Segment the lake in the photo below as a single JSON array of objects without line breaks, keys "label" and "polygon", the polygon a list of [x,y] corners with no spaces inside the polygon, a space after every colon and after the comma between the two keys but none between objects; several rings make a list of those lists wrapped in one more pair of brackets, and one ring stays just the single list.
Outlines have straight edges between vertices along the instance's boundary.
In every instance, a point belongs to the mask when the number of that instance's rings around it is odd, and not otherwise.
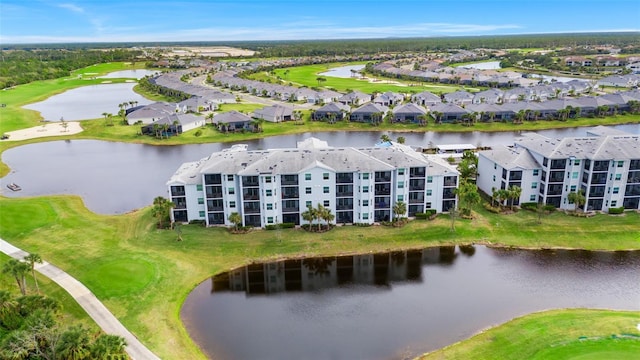
[{"label": "lake", "polygon": [[118,104],[131,101],[137,101],[139,105],[145,105],[154,102],[133,91],[133,87],[137,84],[133,83],[104,84],[85,86],[69,90],[57,95],[52,96],[43,101],[22,106],[25,108],[40,112],[45,121],[60,121],[61,116],[67,121],[72,121],[102,118],[102,113],[110,113],[116,116],[119,110]]},{"label": "lake", "polygon": [[351,78],[355,76],[352,70],[358,71],[363,69],[366,65],[348,65],[350,66],[345,66],[333,68],[328,71],[319,74],[320,76],[324,76],[344,78]]},{"label": "lake", "polygon": [[500,62],[501,61],[488,61],[484,62],[471,63],[460,66],[463,68],[473,69],[486,70],[494,70],[501,69]]},{"label": "lake", "polygon": [[[89,209],[99,214],[120,214],[150,205],[156,196],[168,196],[165,183],[183,162],[198,160],[232,145],[217,143],[171,146],[159,146],[91,140],[61,140],[19,146],[2,152],[2,159],[11,169],[9,174],[1,179],[0,194],[10,197],[38,196],[57,194],[73,194],[81,196]],[[520,132],[499,132],[495,133],[481,132],[456,133],[416,132],[407,133],[369,132],[348,132],[340,131],[286,135],[238,142],[248,144],[250,149],[261,149],[295,147],[297,142],[312,136],[328,142],[330,146],[345,146],[368,147],[378,142],[382,134],[387,134],[394,140],[399,136],[404,136],[408,145],[419,147],[428,147],[432,144],[470,143],[479,146],[511,145]],[[538,133],[550,137],[585,136],[588,128],[561,129],[538,131]],[[614,128],[640,135],[640,124],[612,126]],[[15,193],[7,189],[5,185],[13,182],[19,184],[23,190]]]},{"label": "lake", "polygon": [[181,317],[191,336],[210,358],[239,359],[383,359],[410,358],[469,337],[481,330],[521,315],[552,308],[605,308],[640,311],[640,252],[538,251],[493,249],[482,246],[440,247],[404,252],[290,260],[251,265],[218,275],[201,283],[187,298],[181,310]]}]

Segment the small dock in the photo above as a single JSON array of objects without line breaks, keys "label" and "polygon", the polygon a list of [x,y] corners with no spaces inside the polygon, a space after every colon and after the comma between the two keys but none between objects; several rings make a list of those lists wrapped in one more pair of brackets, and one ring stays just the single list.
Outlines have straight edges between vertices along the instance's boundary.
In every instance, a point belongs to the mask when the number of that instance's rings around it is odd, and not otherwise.
[{"label": "small dock", "polygon": [[11,184],[7,184],[7,188],[8,188],[13,191],[20,191],[21,189],[22,188],[18,185],[14,183],[9,183]]}]

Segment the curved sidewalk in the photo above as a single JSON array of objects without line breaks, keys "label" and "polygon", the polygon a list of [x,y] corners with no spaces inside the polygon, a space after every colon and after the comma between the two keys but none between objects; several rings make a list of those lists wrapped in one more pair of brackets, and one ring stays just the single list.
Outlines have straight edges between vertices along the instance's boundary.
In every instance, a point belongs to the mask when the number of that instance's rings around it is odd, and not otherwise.
[{"label": "curved sidewalk", "polygon": [[[65,272],[53,265],[43,261],[43,264],[35,264],[35,268],[38,272],[54,281],[69,293],[78,303],[101,328],[106,333],[121,336],[126,340],[127,344],[126,350],[133,360],[153,360],[160,359],[147,348],[130,332],[121,324],[118,320],[95,296],[90,290],[77,280]],[[1,239],[0,240],[0,251],[15,259],[22,260],[28,253],[20,249]]]}]

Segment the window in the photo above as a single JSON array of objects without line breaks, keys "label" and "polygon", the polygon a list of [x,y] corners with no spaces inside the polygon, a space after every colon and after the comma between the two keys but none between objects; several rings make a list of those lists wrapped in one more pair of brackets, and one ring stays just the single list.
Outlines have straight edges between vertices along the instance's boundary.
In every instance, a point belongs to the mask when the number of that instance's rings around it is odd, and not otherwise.
[{"label": "window", "polygon": [[496,177],[494,174],[493,176],[493,180],[495,183],[496,179]]},{"label": "window", "polygon": [[398,168],[398,175],[404,175],[405,171],[405,170],[404,168],[400,168],[399,170]]},{"label": "window", "polygon": [[236,202],[234,201],[230,201],[229,203],[229,207],[231,208],[235,208],[236,206]]},{"label": "window", "polygon": [[234,179],[234,175],[227,175],[227,181],[233,181]]},{"label": "window", "polygon": [[538,183],[536,182],[532,182],[531,187],[533,189],[537,189],[538,185]]},{"label": "window", "polygon": [[312,206],[312,201],[306,201],[305,206],[305,207],[309,208],[308,207]]},{"label": "window", "polygon": [[368,220],[369,216],[369,214],[367,213],[363,213],[362,216],[363,220]]},{"label": "window", "polygon": [[267,217],[267,223],[271,224],[275,221],[273,221],[273,217]]},{"label": "window", "polygon": [[403,202],[404,200],[404,199],[403,195],[398,195],[397,197],[397,201],[399,202]]},{"label": "window", "polygon": [[539,174],[539,169],[534,169],[533,172],[533,176],[538,176]]},{"label": "window", "polygon": [[369,204],[369,200],[362,200],[362,206],[368,206]]},{"label": "window", "polygon": [[235,189],[233,187],[229,187],[228,190],[228,194],[232,195],[235,194]]},{"label": "window", "polygon": [[572,185],[570,188],[570,192],[576,192],[577,187],[575,186],[577,185]]},{"label": "window", "polygon": [[432,196],[432,191],[431,189],[427,189],[426,192],[426,196]]},{"label": "window", "polygon": [[323,189],[323,193],[328,194],[330,192],[329,187],[330,186],[324,186]]},{"label": "window", "polygon": [[616,200],[612,200],[611,203],[611,207],[615,207],[617,205],[617,201]]},{"label": "window", "polygon": [[536,201],[536,195],[534,194],[535,195],[530,195],[529,201],[530,200],[532,202]]},{"label": "window", "polygon": [[580,165],[580,160],[579,159],[575,159],[574,161],[574,165]]},{"label": "window", "polygon": [[196,186],[196,190],[198,191],[202,191],[203,189],[203,185],[201,184],[197,184]]},{"label": "window", "polygon": [[618,161],[617,163],[617,167],[623,167],[624,161]]},{"label": "window", "polygon": [[198,198],[197,200],[198,204],[204,204],[204,198]]},{"label": "window", "polygon": [[311,175],[310,173],[306,173],[305,175],[305,179],[306,181],[310,181],[311,179]]},{"label": "window", "polygon": [[618,194],[619,192],[619,187],[614,187],[613,190],[613,194]]},{"label": "window", "polygon": [[205,211],[199,211],[199,217],[204,218],[205,216]]},{"label": "window", "polygon": [[369,191],[369,187],[367,186],[363,186],[363,193],[368,193]]},{"label": "window", "polygon": [[272,196],[272,191],[271,189],[267,189],[266,191],[265,189],[265,195],[268,196]]},{"label": "window", "polygon": [[323,173],[323,180],[329,180],[329,173]]},{"label": "window", "polygon": [[400,181],[402,182],[398,182],[398,188],[400,189],[404,188],[404,182]]},{"label": "window", "polygon": [[432,176],[428,176],[427,179],[427,183],[431,183],[433,182],[433,178]]},{"label": "window", "polygon": [[308,194],[312,194],[312,188],[310,187],[306,187],[305,189],[305,193]]},{"label": "window", "polygon": [[272,177],[270,176],[266,176],[265,179],[265,183],[271,183],[272,181]]},{"label": "window", "polygon": [[432,207],[432,206],[431,202],[427,202],[426,205],[426,209],[431,209]]},{"label": "window", "polygon": [[497,169],[497,165],[498,164],[494,163],[494,170]]},{"label": "window", "polygon": [[579,172],[573,172],[572,175],[572,179],[577,179],[579,174]]},{"label": "window", "polygon": [[330,205],[330,201],[328,200],[324,200],[323,202],[323,206],[325,207],[329,207]]},{"label": "window", "polygon": [[615,176],[615,180],[621,180],[621,178],[622,174],[616,174]]},{"label": "window", "polygon": [[273,210],[273,204],[271,203],[267,203],[266,205],[266,209],[269,210]]},{"label": "window", "polygon": [[363,173],[362,175],[362,179],[364,180],[368,180],[369,178],[369,173]]}]

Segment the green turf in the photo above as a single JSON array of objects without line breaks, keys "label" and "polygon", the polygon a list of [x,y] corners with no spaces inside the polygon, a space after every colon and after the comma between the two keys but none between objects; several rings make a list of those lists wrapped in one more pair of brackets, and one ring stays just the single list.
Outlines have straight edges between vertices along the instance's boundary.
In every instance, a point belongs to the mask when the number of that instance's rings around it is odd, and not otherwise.
[{"label": "green turf", "polygon": [[128,295],[129,296],[138,294],[156,278],[155,265],[140,257],[136,258],[116,258],[112,260],[106,260],[103,258],[93,263],[91,267],[82,274],[82,283],[93,284],[92,290],[98,297],[106,299]]}]

